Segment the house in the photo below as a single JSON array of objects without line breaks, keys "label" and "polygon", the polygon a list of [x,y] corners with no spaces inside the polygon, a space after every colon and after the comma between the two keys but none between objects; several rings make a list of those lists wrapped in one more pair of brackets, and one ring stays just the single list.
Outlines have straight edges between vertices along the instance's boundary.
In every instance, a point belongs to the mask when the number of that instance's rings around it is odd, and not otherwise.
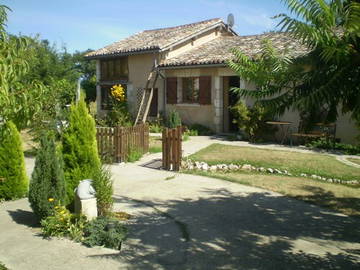
[{"label": "house", "polygon": [[[238,78],[233,71],[227,67],[226,61],[233,57],[230,49],[236,47],[251,57],[259,53],[262,39],[268,39],[272,41],[273,46],[280,50],[287,49],[296,57],[307,53],[307,49],[284,33],[271,33],[247,36],[240,36],[219,18],[173,27],[143,31],[88,54],[86,58],[97,60],[97,104],[99,114],[105,114],[109,108],[109,94],[111,86],[121,83],[126,89],[130,112],[136,117],[144,90],[149,74],[155,65],[160,75],[155,83],[149,111],[149,117],[156,117],[160,114],[167,115],[170,111],[175,110],[179,112],[184,123],[189,124],[197,123],[208,127],[218,133],[231,131],[233,127],[229,107],[235,103],[236,99],[228,89],[241,86],[249,88],[254,86],[250,83]],[[339,118],[337,125],[337,136],[344,142],[354,142],[358,132],[348,115],[344,115]],[[285,113],[281,120],[293,122],[293,128],[296,129],[299,123],[299,113],[290,111]],[[248,105],[252,103],[251,99],[247,101]]]}]

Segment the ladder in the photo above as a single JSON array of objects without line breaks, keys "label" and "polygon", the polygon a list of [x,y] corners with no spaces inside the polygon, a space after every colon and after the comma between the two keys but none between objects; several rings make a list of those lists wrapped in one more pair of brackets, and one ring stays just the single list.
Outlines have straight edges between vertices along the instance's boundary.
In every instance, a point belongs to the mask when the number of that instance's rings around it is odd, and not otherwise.
[{"label": "ladder", "polygon": [[[155,66],[154,66],[149,75],[144,89],[143,90],[142,96],[137,115],[134,125],[135,126],[142,123],[145,123],[148,115],[153,95],[153,92],[159,75],[157,70]],[[149,88],[150,84],[152,86]]]}]

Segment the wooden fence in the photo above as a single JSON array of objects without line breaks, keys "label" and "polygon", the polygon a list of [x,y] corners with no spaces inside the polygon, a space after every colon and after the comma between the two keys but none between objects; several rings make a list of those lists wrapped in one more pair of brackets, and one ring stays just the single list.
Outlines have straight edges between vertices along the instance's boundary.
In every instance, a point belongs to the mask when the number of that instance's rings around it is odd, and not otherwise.
[{"label": "wooden fence", "polygon": [[181,162],[182,152],[182,127],[180,126],[174,129],[164,128],[162,135],[162,161],[163,169],[170,170],[179,171]]},{"label": "wooden fence", "polygon": [[143,153],[147,153],[149,150],[149,126],[146,124],[142,124],[132,127],[97,127],[97,138],[98,152],[101,158],[106,162],[112,163],[113,162],[122,162],[127,161],[130,151],[140,151]]}]

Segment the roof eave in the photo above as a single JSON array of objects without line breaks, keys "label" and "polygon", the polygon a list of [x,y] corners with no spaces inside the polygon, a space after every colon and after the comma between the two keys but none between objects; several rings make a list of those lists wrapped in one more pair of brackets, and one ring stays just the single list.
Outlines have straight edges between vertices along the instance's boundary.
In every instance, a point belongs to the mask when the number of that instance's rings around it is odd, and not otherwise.
[{"label": "roof eave", "polygon": [[84,56],[86,59],[91,60],[108,58],[112,58],[126,56],[144,54],[155,53],[159,53],[160,51],[160,49],[152,49],[150,50],[142,50],[123,52],[115,53],[98,55],[90,56]]},{"label": "roof eave", "polygon": [[226,63],[201,63],[197,64],[183,64],[173,65],[159,66],[158,68],[162,70],[171,69],[178,69],[191,68],[208,67],[227,67]]}]

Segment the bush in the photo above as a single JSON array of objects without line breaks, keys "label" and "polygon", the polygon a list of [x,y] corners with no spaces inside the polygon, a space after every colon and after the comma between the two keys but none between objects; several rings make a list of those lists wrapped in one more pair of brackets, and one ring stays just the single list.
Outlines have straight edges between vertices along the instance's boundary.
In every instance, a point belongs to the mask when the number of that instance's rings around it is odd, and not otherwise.
[{"label": "bush", "polygon": [[175,127],[181,126],[182,122],[181,124],[181,119],[179,113],[176,111],[171,111],[168,117],[167,126],[169,128],[177,128]]},{"label": "bush", "polygon": [[241,101],[237,103],[237,104],[230,108],[233,114],[235,119],[234,121],[238,126],[240,130],[244,130],[248,136],[250,142],[255,142],[261,139],[265,133],[271,133],[275,131],[274,129],[269,127],[265,122],[267,120],[272,118],[270,111],[258,104],[256,104],[252,107],[248,107]]},{"label": "bush", "polygon": [[88,112],[85,102],[83,98],[76,105],[72,104],[69,119],[69,125],[65,131],[62,138],[62,148],[64,163],[65,180],[66,182],[67,204],[73,203],[74,198],[74,190],[78,185],[81,180],[90,178],[91,180],[99,170],[101,165],[97,149],[96,134],[95,121]]},{"label": "bush", "polygon": [[30,184],[29,193],[29,201],[34,213],[41,219],[52,214],[53,204],[47,199],[53,198],[57,201],[64,203],[65,199],[65,183],[62,162],[61,152],[56,150],[56,147],[54,137],[50,135],[43,135],[40,141],[40,147],[37,152],[36,160]]},{"label": "bush", "polygon": [[96,192],[97,205],[98,215],[101,216],[106,216],[110,214],[112,210],[113,204],[113,197],[112,199],[113,191],[113,184],[110,171],[104,168],[101,168],[96,174],[93,179],[92,183],[94,188]]},{"label": "bush", "polygon": [[7,121],[3,126],[0,126],[0,200],[9,200],[23,197],[26,195],[28,187],[28,179],[26,175],[25,166],[24,154],[22,149],[21,138],[19,133],[15,125],[11,121]]},{"label": "bush", "polygon": [[121,243],[125,240],[127,235],[127,231],[126,227],[117,220],[113,218],[103,217],[99,217],[91,221],[85,226],[84,231],[84,235],[85,239],[84,239],[83,243],[91,247],[94,246],[104,246],[108,248],[119,249],[121,248]]},{"label": "bush", "polygon": [[360,153],[360,146],[350,145],[352,144],[337,143],[325,138],[319,138],[321,139],[314,140],[306,144],[307,147],[323,149],[330,150],[336,150],[341,151],[345,154],[352,155],[359,155]]},{"label": "bush", "polygon": [[78,242],[83,240],[83,234],[84,228],[87,222],[85,216],[81,215],[77,215],[71,214],[69,210],[62,206],[60,204],[56,205],[56,201],[50,198],[49,202],[52,202],[53,206],[52,211],[52,215],[49,216],[41,220],[42,232],[44,237],[68,237],[73,240],[78,241]]},{"label": "bush", "polygon": [[132,146],[129,147],[129,152],[127,156],[127,162],[135,162],[139,160],[143,155],[142,151],[139,149]]},{"label": "bush", "polygon": [[188,129],[189,131],[189,135],[192,136],[206,136],[213,135],[214,133],[212,130],[207,127],[200,124],[192,124],[194,125],[190,125]]}]

